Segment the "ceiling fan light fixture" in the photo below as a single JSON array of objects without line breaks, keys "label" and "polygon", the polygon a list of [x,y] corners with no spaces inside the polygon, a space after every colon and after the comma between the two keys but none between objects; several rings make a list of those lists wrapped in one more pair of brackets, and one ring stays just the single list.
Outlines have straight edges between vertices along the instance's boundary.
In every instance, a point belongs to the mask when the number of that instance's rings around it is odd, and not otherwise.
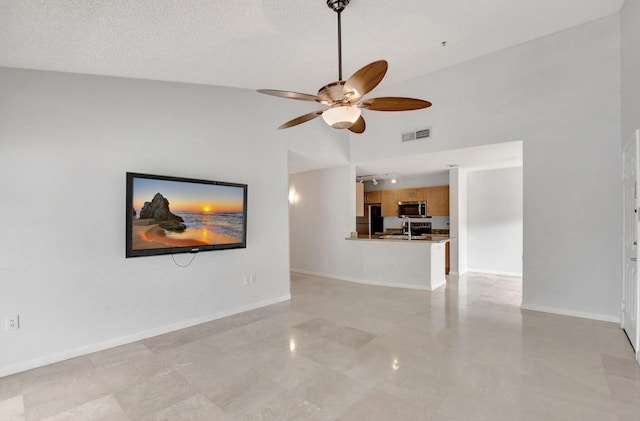
[{"label": "ceiling fan light fixture", "polygon": [[327,6],[337,13],[338,45],[338,80],[320,88],[317,95],[313,95],[295,92],[269,89],[259,89],[258,92],[279,97],[319,103],[330,108],[313,111],[293,119],[281,125],[277,129],[286,129],[314,119],[321,115],[327,124],[336,129],[347,129],[353,133],[360,134],[364,132],[366,128],[365,120],[361,116],[361,107],[373,111],[406,111],[422,109],[431,106],[430,102],[418,99],[399,97],[386,97],[372,98],[359,102],[363,97],[377,86],[383,80],[388,68],[387,60],[377,60],[359,69],[345,81],[342,75],[342,48],[341,13],[351,0],[326,0]]},{"label": "ceiling fan light fixture", "polygon": [[327,109],[321,114],[325,122],[332,127],[338,129],[347,129],[353,126],[360,117],[361,113],[361,109],[355,106],[345,105],[347,106],[338,106]]}]

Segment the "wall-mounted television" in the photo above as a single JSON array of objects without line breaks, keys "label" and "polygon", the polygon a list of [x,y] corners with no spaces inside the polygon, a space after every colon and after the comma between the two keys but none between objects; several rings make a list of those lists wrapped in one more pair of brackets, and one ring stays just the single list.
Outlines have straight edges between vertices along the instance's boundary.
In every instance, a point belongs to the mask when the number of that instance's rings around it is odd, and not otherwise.
[{"label": "wall-mounted television", "polygon": [[127,172],[126,177],[126,257],[132,257],[241,248],[246,248],[247,206],[247,184],[242,184]]}]

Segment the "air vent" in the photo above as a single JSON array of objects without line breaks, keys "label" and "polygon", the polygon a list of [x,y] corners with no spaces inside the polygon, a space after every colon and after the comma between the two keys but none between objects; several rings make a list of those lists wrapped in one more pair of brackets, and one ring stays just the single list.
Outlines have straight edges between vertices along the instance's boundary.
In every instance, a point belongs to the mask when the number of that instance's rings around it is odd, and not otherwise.
[{"label": "air vent", "polygon": [[402,142],[411,141],[416,139],[416,137],[415,132],[412,132],[408,133],[402,134]]},{"label": "air vent", "polygon": [[416,132],[416,139],[421,139],[430,137],[430,128],[422,130]]},{"label": "air vent", "polygon": [[417,140],[421,139],[430,138],[431,132],[431,128],[427,128],[427,129],[420,130],[415,132],[406,133],[402,134],[402,142]]}]

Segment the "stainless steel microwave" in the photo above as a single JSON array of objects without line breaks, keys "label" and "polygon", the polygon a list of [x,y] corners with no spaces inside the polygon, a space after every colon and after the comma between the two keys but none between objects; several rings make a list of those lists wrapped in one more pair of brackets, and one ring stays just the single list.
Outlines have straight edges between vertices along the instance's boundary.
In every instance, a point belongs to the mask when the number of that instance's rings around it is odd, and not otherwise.
[{"label": "stainless steel microwave", "polygon": [[426,201],[413,201],[409,202],[398,202],[398,209],[397,213],[398,217],[415,217],[413,218],[427,217],[427,205]]}]

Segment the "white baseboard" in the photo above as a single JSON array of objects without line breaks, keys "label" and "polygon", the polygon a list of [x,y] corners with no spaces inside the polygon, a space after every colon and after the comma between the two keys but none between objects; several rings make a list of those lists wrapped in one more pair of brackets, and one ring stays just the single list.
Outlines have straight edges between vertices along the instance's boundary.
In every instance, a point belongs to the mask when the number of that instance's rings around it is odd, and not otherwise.
[{"label": "white baseboard", "polygon": [[523,303],[520,307],[525,310],[537,311],[568,316],[576,317],[595,320],[615,323],[620,324],[620,317],[594,313],[576,311],[549,307],[532,305],[528,305]]},{"label": "white baseboard", "polygon": [[318,272],[292,268],[291,271],[297,273],[313,276],[322,277],[339,280],[347,281],[352,282],[356,282],[357,280],[356,278],[348,277],[341,275],[334,274],[322,272]]},{"label": "white baseboard", "polygon": [[[306,270],[291,268],[292,272],[321,277],[338,280],[368,285],[390,287],[394,287],[418,290],[431,291],[432,289],[425,285],[419,285],[387,282],[383,282],[363,279],[328,273],[308,271]],[[446,283],[444,281],[433,288],[435,289],[441,287]]]},{"label": "white baseboard", "polygon": [[498,271],[494,270],[472,269],[468,269],[468,272],[473,273],[488,274],[493,275],[506,276],[517,277],[521,277],[523,276],[522,272],[514,272]]},{"label": "white baseboard", "polygon": [[144,331],[118,338],[112,339],[98,343],[79,347],[62,352],[22,362],[4,367],[0,367],[0,378],[21,372],[81,356],[160,335],[222,318],[285,301],[290,300],[292,296],[288,295],[258,302],[213,314],[199,317]]}]

